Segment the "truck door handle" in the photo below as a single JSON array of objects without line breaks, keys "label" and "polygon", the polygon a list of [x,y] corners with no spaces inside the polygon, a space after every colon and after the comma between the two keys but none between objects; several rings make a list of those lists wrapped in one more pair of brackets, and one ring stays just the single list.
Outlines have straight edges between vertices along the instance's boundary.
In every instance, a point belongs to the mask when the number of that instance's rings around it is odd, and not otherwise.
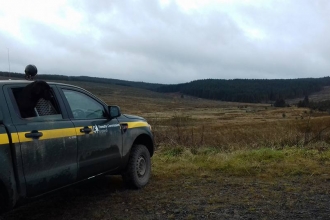
[{"label": "truck door handle", "polygon": [[86,133],[87,134],[91,132],[93,130],[91,129],[90,128],[86,126],[86,127],[80,129],[81,134],[82,133]]},{"label": "truck door handle", "polygon": [[28,138],[38,138],[43,136],[43,133],[41,132],[36,131],[38,130],[34,130],[29,133],[25,133],[25,137]]}]

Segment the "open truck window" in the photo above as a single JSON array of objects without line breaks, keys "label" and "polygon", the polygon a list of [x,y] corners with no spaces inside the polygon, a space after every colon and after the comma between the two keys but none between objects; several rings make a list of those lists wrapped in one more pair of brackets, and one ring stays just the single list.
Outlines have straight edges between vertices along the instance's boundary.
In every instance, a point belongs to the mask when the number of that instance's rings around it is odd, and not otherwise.
[{"label": "open truck window", "polygon": [[54,93],[52,89],[50,91],[51,95],[49,100],[47,100],[43,98],[39,98],[36,104],[33,109],[33,114],[28,117],[24,116],[23,112],[24,110],[18,103],[22,96],[24,87],[14,87],[16,88],[11,88],[12,93],[16,103],[17,108],[16,109],[18,115],[22,118],[32,118],[30,119],[36,118],[39,120],[48,120],[61,119],[63,118],[57,101],[55,97]]}]

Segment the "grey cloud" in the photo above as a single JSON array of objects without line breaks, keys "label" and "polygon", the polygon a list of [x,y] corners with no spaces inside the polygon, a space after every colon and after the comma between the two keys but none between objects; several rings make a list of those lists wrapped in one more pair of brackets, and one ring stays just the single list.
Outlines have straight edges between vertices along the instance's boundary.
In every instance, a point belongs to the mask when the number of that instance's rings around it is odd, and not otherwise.
[{"label": "grey cloud", "polygon": [[[327,42],[330,36],[329,29],[330,19],[327,14],[329,7],[328,1],[281,1],[272,1],[266,6],[259,7],[253,6],[237,7],[235,13],[241,17],[249,26],[260,29],[265,35],[265,39],[255,39],[247,37],[233,16],[215,9],[207,13],[194,12],[185,14],[173,1],[169,6],[162,8],[157,1],[150,0],[146,1],[138,0],[124,1],[118,0],[93,2],[85,0],[71,3],[75,8],[85,15],[84,26],[91,31],[80,34],[67,33],[49,26],[33,21],[26,20],[24,24],[24,32],[28,38],[32,39],[37,43],[32,46],[18,43],[13,39],[4,39],[17,47],[17,51],[22,51],[12,61],[22,66],[25,60],[35,60],[45,73],[72,75],[88,75],[138,81],[165,83],[175,83],[207,78],[286,78],[319,77],[328,75],[330,67],[327,61],[330,57],[330,47]],[[5,66],[3,56],[0,52],[0,65]],[[0,35],[0,43],[5,35]]]}]

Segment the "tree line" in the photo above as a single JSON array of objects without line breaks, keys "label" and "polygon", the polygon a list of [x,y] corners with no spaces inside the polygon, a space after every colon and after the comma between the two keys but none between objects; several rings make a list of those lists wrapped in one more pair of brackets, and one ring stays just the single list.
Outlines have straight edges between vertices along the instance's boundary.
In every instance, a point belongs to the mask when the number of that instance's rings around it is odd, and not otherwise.
[{"label": "tree line", "polygon": [[[142,82],[137,82],[115,79],[84,76],[72,76],[44,74],[38,74],[36,79],[48,80],[71,81],[77,81],[101,83],[140,88],[165,93],[180,93],[184,95],[188,95],[208,99],[237,102],[256,103],[273,103],[277,101],[282,106],[282,100],[305,97],[312,93],[320,91],[325,86],[330,86],[330,77],[316,78],[288,79],[234,79],[230,80],[216,79],[207,79],[197,80],[186,83],[168,85]],[[19,73],[0,72],[0,76],[9,76],[23,79],[25,74]]]},{"label": "tree line", "polygon": [[[44,80],[48,80],[69,81],[74,81],[91,82],[107,84],[119,85],[122,86],[135,87],[144,89],[153,90],[161,86],[162,84],[151,83],[141,82],[128,81],[124,80],[105,78],[98,77],[82,76],[69,76],[63,75],[43,74],[38,74],[35,79]],[[7,77],[19,78],[24,79],[24,74],[20,73],[10,72],[4,72],[0,71],[0,76]]]},{"label": "tree line", "polygon": [[255,103],[272,102],[282,99],[289,99],[303,97],[312,93],[320,91],[325,86],[330,84],[330,77],[325,77],[321,78],[288,79],[276,79],[272,80],[260,79],[235,79],[231,80],[211,79],[198,80],[187,83],[172,85],[166,85],[158,87],[155,91],[159,92],[170,93],[178,92],[184,94],[202,98],[226,101]]}]

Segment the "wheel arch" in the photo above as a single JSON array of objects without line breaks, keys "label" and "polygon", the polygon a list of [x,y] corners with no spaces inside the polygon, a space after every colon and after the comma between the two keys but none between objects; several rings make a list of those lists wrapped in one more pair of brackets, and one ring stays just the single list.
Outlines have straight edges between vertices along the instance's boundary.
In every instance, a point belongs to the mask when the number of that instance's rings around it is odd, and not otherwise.
[{"label": "wheel arch", "polygon": [[141,134],[134,140],[133,144],[134,145],[132,146],[141,144],[146,146],[150,154],[150,157],[152,157],[154,152],[154,144],[153,140],[149,135],[145,134]]}]

